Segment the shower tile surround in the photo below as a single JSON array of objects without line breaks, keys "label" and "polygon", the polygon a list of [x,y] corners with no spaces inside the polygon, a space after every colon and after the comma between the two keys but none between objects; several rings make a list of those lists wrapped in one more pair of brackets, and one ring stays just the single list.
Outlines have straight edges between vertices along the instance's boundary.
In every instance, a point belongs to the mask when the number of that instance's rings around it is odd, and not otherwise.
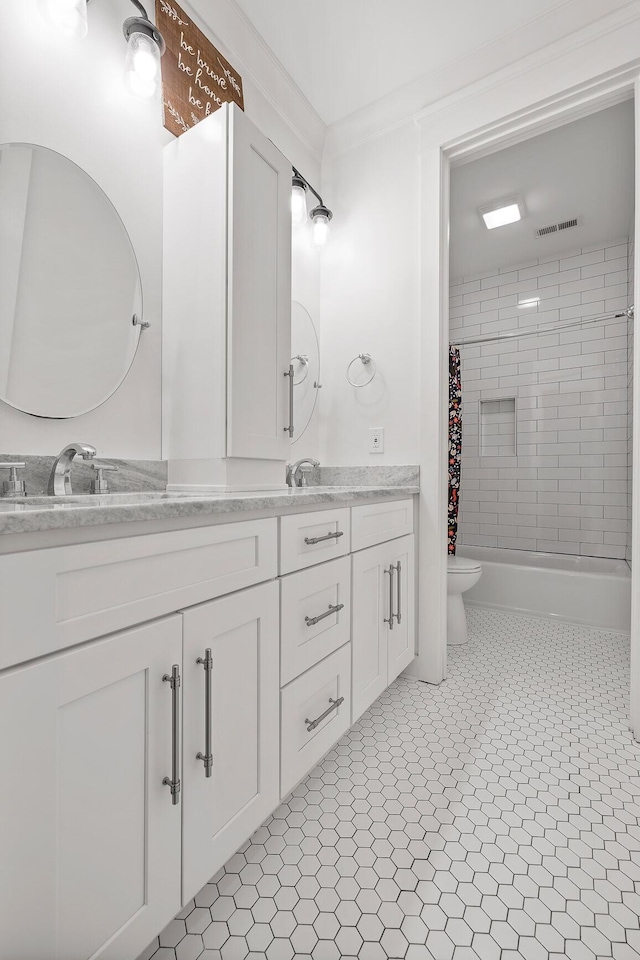
[{"label": "shower tile surround", "polygon": [[[462,347],[463,435],[461,506],[458,543],[624,559],[630,551],[629,539],[630,394],[629,321],[624,319],[517,340]],[[450,292],[450,339],[502,333],[625,309],[630,302],[629,243],[627,239],[569,252],[566,256],[498,270],[452,284]],[[480,400],[515,400],[517,456],[479,455]],[[518,306],[519,301],[540,297],[535,306]]]}]

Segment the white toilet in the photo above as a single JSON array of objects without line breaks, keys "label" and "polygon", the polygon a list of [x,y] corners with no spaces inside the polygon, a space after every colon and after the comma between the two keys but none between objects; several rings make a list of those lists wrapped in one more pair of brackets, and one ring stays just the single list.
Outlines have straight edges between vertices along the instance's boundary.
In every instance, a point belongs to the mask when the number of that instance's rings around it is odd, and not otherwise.
[{"label": "white toilet", "polygon": [[468,638],[466,618],[462,594],[477,583],[482,573],[481,562],[457,556],[448,556],[447,588],[447,639],[449,644],[464,644]]}]

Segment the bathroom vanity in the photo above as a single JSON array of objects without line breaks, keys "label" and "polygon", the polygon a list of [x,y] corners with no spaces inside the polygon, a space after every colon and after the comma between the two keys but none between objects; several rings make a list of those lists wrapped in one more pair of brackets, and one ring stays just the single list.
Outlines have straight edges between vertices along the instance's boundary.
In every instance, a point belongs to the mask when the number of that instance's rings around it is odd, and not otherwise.
[{"label": "bathroom vanity", "polygon": [[166,496],[69,498],[68,503],[0,503],[0,604],[3,614],[0,674],[1,761],[4,781],[0,864],[2,953],[13,960],[49,960],[53,956],[77,959],[132,960],[229,858],[414,657],[414,486],[367,488],[324,488],[202,498]]}]

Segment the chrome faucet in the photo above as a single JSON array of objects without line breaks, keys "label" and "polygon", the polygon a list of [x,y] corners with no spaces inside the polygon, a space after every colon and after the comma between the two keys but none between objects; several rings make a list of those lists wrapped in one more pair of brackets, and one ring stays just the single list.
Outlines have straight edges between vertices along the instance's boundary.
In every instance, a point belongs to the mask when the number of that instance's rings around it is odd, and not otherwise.
[{"label": "chrome faucet", "polygon": [[71,465],[76,454],[80,454],[83,460],[92,460],[97,454],[96,448],[89,444],[76,442],[65,447],[54,462],[48,483],[48,495],[59,496],[72,494],[71,479]]},{"label": "chrome faucet", "polygon": [[[310,467],[316,467],[320,466],[319,461],[312,458],[303,458],[293,464],[287,464],[287,468],[286,481],[288,486],[292,487],[294,486],[303,487],[307,487],[307,473],[310,472]],[[311,465],[305,469],[305,464]]]}]

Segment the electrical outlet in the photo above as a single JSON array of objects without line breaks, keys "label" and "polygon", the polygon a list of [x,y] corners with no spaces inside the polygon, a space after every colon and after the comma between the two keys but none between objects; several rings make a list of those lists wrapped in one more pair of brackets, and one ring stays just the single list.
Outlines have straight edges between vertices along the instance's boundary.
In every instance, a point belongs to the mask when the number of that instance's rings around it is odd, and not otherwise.
[{"label": "electrical outlet", "polygon": [[384,453],[384,428],[370,428],[370,453],[373,454]]}]

